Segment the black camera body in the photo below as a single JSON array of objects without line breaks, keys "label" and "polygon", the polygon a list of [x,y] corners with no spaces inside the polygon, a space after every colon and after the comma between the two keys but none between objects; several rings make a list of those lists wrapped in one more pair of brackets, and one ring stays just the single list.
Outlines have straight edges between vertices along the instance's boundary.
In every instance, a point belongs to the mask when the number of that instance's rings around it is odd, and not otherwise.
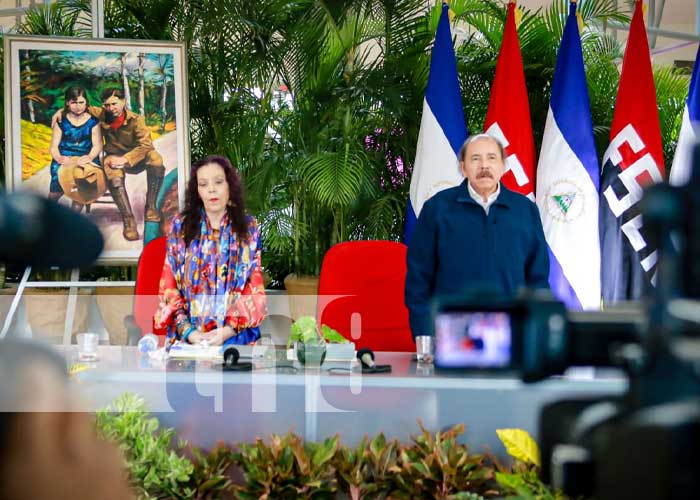
[{"label": "black camera body", "polygon": [[531,292],[509,299],[480,292],[458,298],[438,298],[434,306],[436,367],[444,369],[503,371],[515,372],[527,383],[562,373],[569,366],[615,367],[624,371],[630,383],[627,392],[619,397],[576,399],[553,402],[542,409],[539,428],[543,478],[573,498],[593,498],[597,500],[654,499],[690,500],[700,498],[700,299],[700,145],[695,145],[692,179],[682,188],[659,183],[646,190],[641,205],[647,242],[658,250],[658,270],[655,286],[650,287],[642,309],[635,313],[616,311],[571,313],[550,296]]},{"label": "black camera body", "polygon": [[547,291],[525,291],[512,298],[480,292],[459,297],[442,297],[435,300],[433,312],[436,338],[435,366],[441,370],[481,371],[514,373],[526,382],[535,382],[554,375],[561,375],[568,367],[581,366],[616,367],[630,345],[639,345],[645,318],[634,310],[592,313],[571,313]]}]

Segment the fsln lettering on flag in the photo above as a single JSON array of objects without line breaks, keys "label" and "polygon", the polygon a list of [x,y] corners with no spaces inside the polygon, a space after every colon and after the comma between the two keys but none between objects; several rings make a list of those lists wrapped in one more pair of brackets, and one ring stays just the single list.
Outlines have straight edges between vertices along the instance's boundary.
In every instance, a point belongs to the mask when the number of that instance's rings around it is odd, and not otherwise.
[{"label": "fsln lettering on flag", "polygon": [[659,122],[648,41],[644,26],[641,0],[637,0],[625,52],[610,137],[610,144],[604,156],[601,183],[600,216],[601,230],[601,275],[603,300],[606,305],[623,300],[637,300],[642,296],[646,287],[655,283],[656,278],[657,250],[651,246],[639,207],[644,188],[651,183],[661,182],[665,175]]}]

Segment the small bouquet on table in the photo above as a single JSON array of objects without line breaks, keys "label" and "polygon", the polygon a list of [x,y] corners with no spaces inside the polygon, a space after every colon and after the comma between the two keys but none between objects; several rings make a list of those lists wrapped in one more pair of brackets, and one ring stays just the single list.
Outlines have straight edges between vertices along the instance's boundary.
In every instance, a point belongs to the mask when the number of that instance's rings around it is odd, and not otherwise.
[{"label": "small bouquet on table", "polygon": [[296,360],[303,364],[320,366],[326,360],[336,362],[350,362],[355,360],[355,344],[347,339],[337,331],[323,324],[319,330],[317,320],[311,316],[302,316],[292,324],[290,336],[287,345],[287,359]]}]

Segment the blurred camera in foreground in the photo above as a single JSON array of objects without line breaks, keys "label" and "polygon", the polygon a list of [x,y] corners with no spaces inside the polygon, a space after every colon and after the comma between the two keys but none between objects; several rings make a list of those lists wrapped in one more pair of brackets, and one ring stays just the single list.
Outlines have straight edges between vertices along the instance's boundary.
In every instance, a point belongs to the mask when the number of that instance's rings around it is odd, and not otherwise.
[{"label": "blurred camera in foreground", "polygon": [[55,266],[67,268],[89,266],[101,255],[104,243],[102,236],[97,226],[84,216],[56,203],[34,194],[24,193],[5,195],[0,193],[0,261],[21,265],[29,265],[43,267]]}]

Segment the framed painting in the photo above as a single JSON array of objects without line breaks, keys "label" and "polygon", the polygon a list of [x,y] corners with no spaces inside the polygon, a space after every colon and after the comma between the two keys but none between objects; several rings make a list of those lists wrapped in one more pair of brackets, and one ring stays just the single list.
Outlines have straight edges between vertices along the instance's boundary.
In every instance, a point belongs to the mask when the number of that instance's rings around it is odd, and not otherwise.
[{"label": "framed painting", "polygon": [[83,213],[96,223],[104,236],[105,246],[100,263],[135,263],[148,240],[168,233],[171,219],[182,207],[189,168],[188,104],[185,47],[181,43],[100,39],[86,39],[5,35],[5,75],[6,186],[8,190],[31,190]]}]

